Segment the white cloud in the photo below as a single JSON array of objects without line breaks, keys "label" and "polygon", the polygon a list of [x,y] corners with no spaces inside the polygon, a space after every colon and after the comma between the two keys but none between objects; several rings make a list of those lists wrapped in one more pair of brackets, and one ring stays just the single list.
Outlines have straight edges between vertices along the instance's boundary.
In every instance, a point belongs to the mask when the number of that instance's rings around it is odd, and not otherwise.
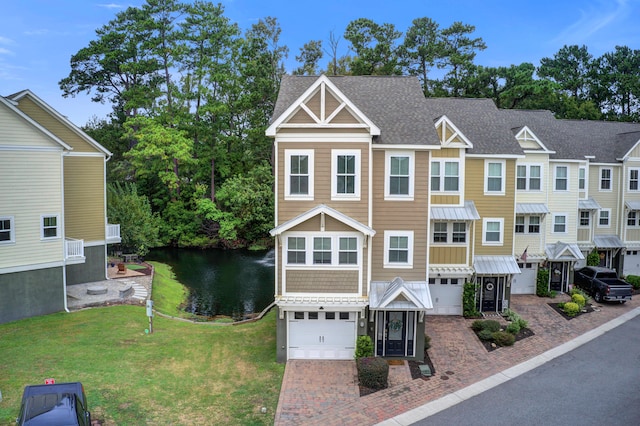
[{"label": "white cloud", "polygon": [[32,36],[38,36],[50,34],[48,29],[37,29],[35,30],[29,30],[24,32],[25,35]]},{"label": "white cloud", "polygon": [[15,53],[7,49],[0,47],[0,55],[4,54],[5,55],[12,55]]},{"label": "white cloud", "polygon": [[6,37],[0,36],[0,44],[6,45],[10,45],[14,44],[14,42],[13,40]]},{"label": "white cloud", "polygon": [[591,37],[597,33],[601,33],[616,24],[620,20],[630,15],[629,0],[616,0],[612,2],[604,0],[599,0],[589,5],[588,3],[586,9],[579,9],[580,15],[579,19],[564,29],[553,41],[560,42],[567,45],[572,44],[586,44]]},{"label": "white cloud", "polygon": [[126,6],[118,4],[112,3],[108,3],[110,4],[99,4],[96,6],[102,7],[108,9],[121,9],[125,7]]}]

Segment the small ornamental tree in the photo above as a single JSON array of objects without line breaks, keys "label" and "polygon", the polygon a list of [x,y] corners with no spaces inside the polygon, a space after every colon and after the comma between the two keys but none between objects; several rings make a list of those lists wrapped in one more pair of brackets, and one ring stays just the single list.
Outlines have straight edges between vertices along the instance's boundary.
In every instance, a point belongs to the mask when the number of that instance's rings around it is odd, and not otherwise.
[{"label": "small ornamental tree", "polygon": [[587,266],[598,266],[600,263],[600,258],[599,254],[595,248],[591,251],[591,253],[587,256],[586,263],[587,261]]}]

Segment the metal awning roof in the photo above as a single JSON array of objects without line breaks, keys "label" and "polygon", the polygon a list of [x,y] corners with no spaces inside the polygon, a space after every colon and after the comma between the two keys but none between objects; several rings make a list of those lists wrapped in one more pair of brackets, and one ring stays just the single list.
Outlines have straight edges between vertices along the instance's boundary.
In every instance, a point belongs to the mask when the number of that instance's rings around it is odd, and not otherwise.
[{"label": "metal awning roof", "polygon": [[546,214],[550,213],[550,211],[546,204],[540,203],[516,203],[516,214],[524,214],[535,215]]},{"label": "metal awning roof", "polygon": [[494,256],[483,255],[479,256],[475,256],[473,262],[475,271],[477,275],[496,275],[517,274],[521,273],[520,269],[514,257],[512,256]]},{"label": "metal awning roof", "polygon": [[457,220],[462,221],[479,220],[480,216],[473,201],[465,201],[463,207],[431,207],[431,220]]},{"label": "metal awning roof", "polygon": [[601,207],[598,202],[594,199],[590,197],[586,200],[579,200],[579,209],[582,210],[599,210]]},{"label": "metal awning roof", "polygon": [[640,210],[640,201],[626,201],[625,204],[626,208],[630,210]]},{"label": "metal awning roof", "polygon": [[584,259],[584,256],[581,251],[577,244],[564,243],[559,241],[559,242],[552,244],[547,244],[545,248],[546,255],[549,260],[564,261],[575,261]]},{"label": "metal awning roof", "polygon": [[402,278],[398,277],[389,282],[371,282],[371,286],[369,298],[369,307],[373,310],[391,309],[402,310],[423,311],[433,309],[428,283],[424,281],[405,282]]},{"label": "metal awning roof", "polygon": [[595,246],[598,248],[621,248],[626,247],[622,241],[618,236],[614,235],[596,235],[594,239]]}]

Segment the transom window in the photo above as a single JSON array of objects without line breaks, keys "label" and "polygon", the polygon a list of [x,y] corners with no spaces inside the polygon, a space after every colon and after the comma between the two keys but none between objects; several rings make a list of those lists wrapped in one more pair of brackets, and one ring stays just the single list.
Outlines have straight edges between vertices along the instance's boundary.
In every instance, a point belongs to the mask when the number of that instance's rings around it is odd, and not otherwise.
[{"label": "transom window", "polygon": [[15,241],[14,232],[13,217],[9,216],[0,217],[0,244],[6,244],[11,243]]},{"label": "transom window", "polygon": [[503,161],[491,161],[487,160],[485,163],[485,173],[486,177],[485,186],[485,192],[491,194],[504,194],[505,190],[504,184],[505,178],[505,169],[506,163]]},{"label": "transom window", "polygon": [[638,191],[640,190],[639,183],[639,173],[640,169],[636,168],[631,168],[633,169],[629,169],[629,191]]},{"label": "transom window", "polygon": [[58,231],[59,223],[59,219],[57,215],[43,215],[41,218],[42,227],[41,230],[41,237],[44,239],[51,239],[59,237],[59,229]]},{"label": "transom window", "polygon": [[413,261],[413,231],[385,231],[384,234],[385,242],[384,265],[385,268],[405,268],[412,267]]},{"label": "transom window", "polygon": [[459,162],[457,161],[436,160],[431,162],[431,190],[437,192],[441,191],[450,192],[455,192],[459,191]]},{"label": "transom window", "polygon": [[503,230],[504,220],[501,218],[484,218],[483,221],[484,230],[483,235],[483,245],[503,245]]},{"label": "transom window", "polygon": [[555,166],[555,185],[554,187],[556,191],[568,191],[568,166]]},{"label": "transom window", "polygon": [[605,191],[610,191],[612,188],[611,183],[612,185],[612,169],[610,168],[601,168],[600,171],[600,190]]},{"label": "transom window", "polygon": [[313,199],[314,176],[314,163],[313,150],[285,150],[285,199]]},{"label": "transom window", "polygon": [[553,232],[556,233],[566,233],[567,231],[567,220],[566,215],[554,215],[553,222]]},{"label": "transom window", "polygon": [[517,165],[517,190],[526,190],[537,191],[541,189],[541,165]]}]

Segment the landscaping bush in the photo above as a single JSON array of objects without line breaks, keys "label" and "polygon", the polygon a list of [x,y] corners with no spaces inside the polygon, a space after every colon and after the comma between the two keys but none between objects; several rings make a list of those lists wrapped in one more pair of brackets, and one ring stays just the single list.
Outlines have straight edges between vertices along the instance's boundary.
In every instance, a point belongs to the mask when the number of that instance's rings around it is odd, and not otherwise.
[{"label": "landscaping bush", "polygon": [[483,323],[483,328],[484,330],[488,330],[492,332],[500,331],[501,327],[501,325],[498,321],[494,320],[485,320]]},{"label": "landscaping bush", "polygon": [[540,297],[550,297],[549,284],[549,270],[545,268],[540,268],[537,273],[536,286],[536,295]]},{"label": "landscaping bush", "polygon": [[490,341],[493,340],[494,331],[493,333],[491,330],[483,329],[477,333],[479,339],[484,340]]},{"label": "landscaping bush", "polygon": [[519,333],[521,328],[519,322],[512,322],[506,327],[505,331],[511,334],[515,335]]},{"label": "landscaping bush", "polygon": [[471,282],[465,282],[463,289],[463,316],[467,318],[471,318],[479,316],[480,314],[476,307],[476,284]]},{"label": "landscaping bush", "polygon": [[585,304],[589,302],[591,299],[589,295],[583,290],[577,287],[573,286],[570,292],[570,295],[573,296],[574,294],[578,294],[582,296],[584,298],[585,302]]},{"label": "landscaping bush", "polygon": [[362,335],[357,338],[356,344],[355,355],[356,359],[373,356],[373,343],[371,337],[367,335]]},{"label": "landscaping bush", "polygon": [[586,262],[587,266],[598,266],[600,262],[600,256],[596,248],[594,248],[587,257]]},{"label": "landscaping bush", "polygon": [[521,318],[520,317],[517,321],[518,325],[519,325],[520,329],[527,328],[528,328],[528,322],[525,320]]},{"label": "landscaping bush", "polygon": [[472,330],[476,331],[477,332],[481,331],[484,327],[484,320],[474,320],[471,326]]},{"label": "landscaping bush", "polygon": [[527,328],[528,326],[528,322],[520,317],[520,315],[510,309],[505,310],[505,315],[507,319],[507,320],[517,324],[519,329]]},{"label": "landscaping bush", "polygon": [[633,275],[629,275],[625,277],[625,279],[628,283],[632,285],[635,290],[636,290],[640,289],[640,276]]},{"label": "landscaping bush", "polygon": [[356,360],[356,362],[358,373],[358,377],[360,385],[373,390],[378,390],[387,388],[389,368],[388,364],[384,359],[377,357],[363,357]]},{"label": "landscaping bush", "polygon": [[515,342],[515,337],[513,334],[506,332],[502,331],[498,331],[493,333],[493,340],[497,345],[502,346],[512,346]]},{"label": "landscaping bush", "polygon": [[430,337],[427,335],[425,335],[424,348],[425,351],[429,349],[431,345],[430,342]]},{"label": "landscaping bush", "polygon": [[574,302],[566,302],[568,303],[564,303],[563,311],[569,316],[571,317],[575,316],[580,312],[580,308],[578,304]]},{"label": "landscaping bush", "polygon": [[572,302],[576,303],[579,307],[581,309],[585,306],[586,302],[585,297],[580,294],[576,293],[571,296]]}]

